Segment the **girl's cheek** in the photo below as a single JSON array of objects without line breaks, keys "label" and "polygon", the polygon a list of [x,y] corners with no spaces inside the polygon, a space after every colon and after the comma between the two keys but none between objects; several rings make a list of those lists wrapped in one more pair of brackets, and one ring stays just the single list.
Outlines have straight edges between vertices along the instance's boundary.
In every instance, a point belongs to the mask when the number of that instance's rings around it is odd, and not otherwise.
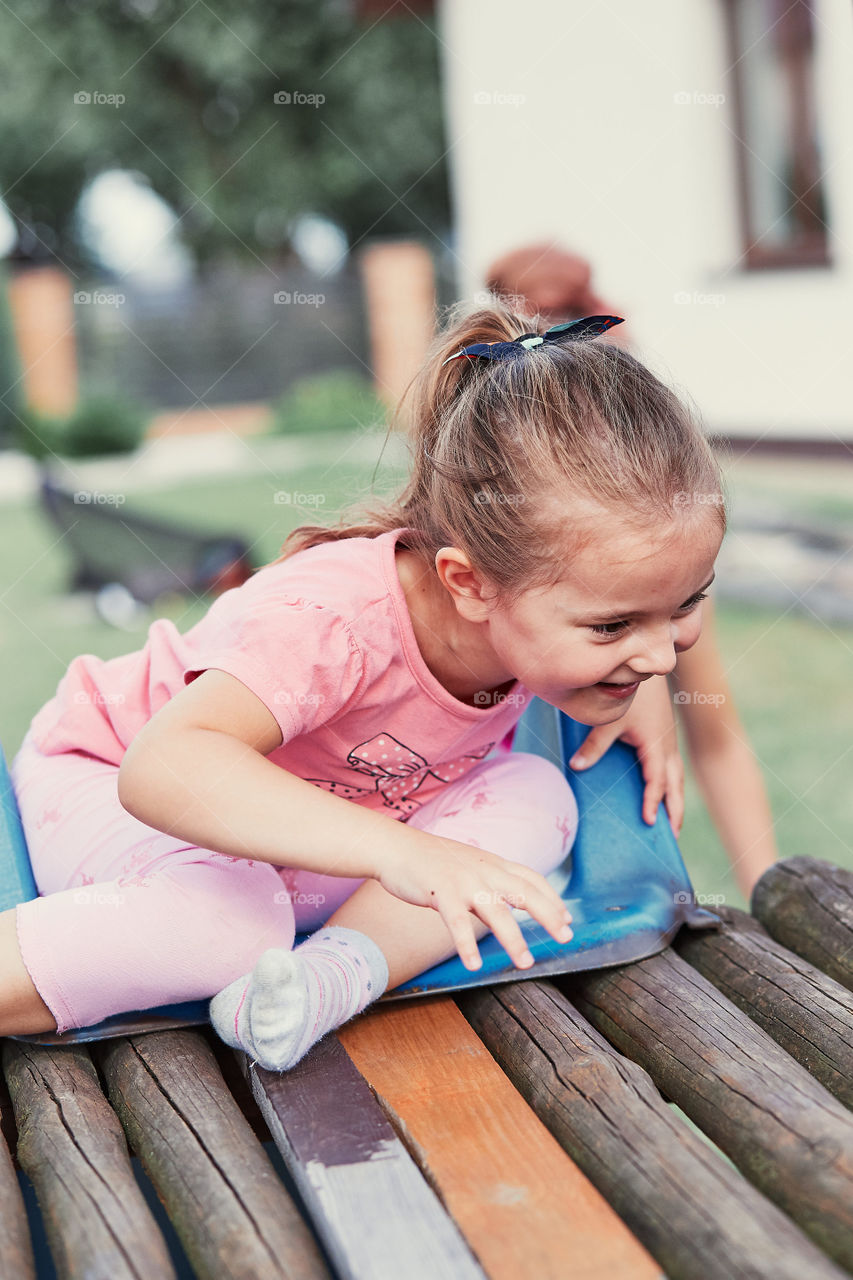
[{"label": "girl's cheek", "polygon": [[698,610],[678,624],[677,633],[675,644],[678,650],[684,650],[690,648],[696,643],[700,636],[702,619],[701,610]]}]

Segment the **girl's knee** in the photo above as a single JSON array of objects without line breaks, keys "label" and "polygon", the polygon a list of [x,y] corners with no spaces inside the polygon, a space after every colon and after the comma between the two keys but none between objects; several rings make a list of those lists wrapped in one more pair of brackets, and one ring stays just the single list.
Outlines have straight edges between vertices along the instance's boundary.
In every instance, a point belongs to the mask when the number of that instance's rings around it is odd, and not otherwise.
[{"label": "girl's knee", "polygon": [[577,805],[570,784],[559,768],[544,758],[531,753],[514,752],[486,760],[460,781],[451,802],[450,794],[443,801],[438,815],[427,813],[421,823],[426,829],[470,843],[547,874],[562,863],[570,849],[577,829]]},{"label": "girl's knee", "polygon": [[165,870],[159,878],[159,895],[168,895],[170,884],[175,895],[185,899],[194,921],[195,945],[208,968],[214,990],[249,971],[264,952],[271,947],[292,948],[295,937],[294,911],[288,894],[273,867],[265,864],[230,865],[228,870],[204,862]]},{"label": "girl's knee", "polygon": [[562,770],[548,760],[535,754],[518,752],[519,762],[515,769],[518,802],[522,809],[525,823],[529,830],[527,848],[529,856],[517,858],[542,874],[548,874],[561,864],[569,853],[577,831],[578,811],[575,795]]}]

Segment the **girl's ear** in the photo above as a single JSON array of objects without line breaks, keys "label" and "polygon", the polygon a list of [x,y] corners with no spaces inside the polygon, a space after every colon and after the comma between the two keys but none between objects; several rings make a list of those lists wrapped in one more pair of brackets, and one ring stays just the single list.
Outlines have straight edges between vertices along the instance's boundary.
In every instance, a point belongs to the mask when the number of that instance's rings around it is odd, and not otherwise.
[{"label": "girl's ear", "polygon": [[468,621],[476,622],[483,621],[492,610],[494,599],[494,591],[486,580],[474,569],[465,553],[458,548],[450,546],[442,548],[436,553],[435,566],[440,581],[450,595],[459,614]]}]

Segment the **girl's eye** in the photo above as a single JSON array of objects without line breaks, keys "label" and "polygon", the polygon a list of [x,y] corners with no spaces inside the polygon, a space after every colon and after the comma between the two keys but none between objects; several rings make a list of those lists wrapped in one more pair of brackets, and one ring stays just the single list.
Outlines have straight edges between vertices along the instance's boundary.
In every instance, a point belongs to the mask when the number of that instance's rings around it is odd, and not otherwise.
[{"label": "girl's eye", "polygon": [[[602,624],[593,624],[590,628],[595,634],[611,638],[620,634],[630,624],[626,619]],[[707,597],[707,592],[700,591],[681,606],[679,612],[683,613],[691,611],[703,600]]]},{"label": "girl's eye", "polygon": [[612,637],[621,633],[628,625],[628,621],[615,621],[610,623],[592,625],[590,629],[597,635],[608,636]]}]

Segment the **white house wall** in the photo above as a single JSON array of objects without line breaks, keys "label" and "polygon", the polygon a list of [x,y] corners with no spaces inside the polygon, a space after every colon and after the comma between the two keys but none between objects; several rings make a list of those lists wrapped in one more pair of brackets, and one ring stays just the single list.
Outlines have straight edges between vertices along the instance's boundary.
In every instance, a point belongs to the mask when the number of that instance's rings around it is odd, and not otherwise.
[{"label": "white house wall", "polygon": [[721,0],[445,0],[440,7],[460,292],[468,296],[482,288],[485,268],[500,253],[527,242],[556,238],[594,263],[597,290],[630,320],[635,341],[647,359],[695,398],[711,427],[734,434],[853,438],[853,8],[848,0],[817,0],[819,86],[828,202],[833,234],[833,268],[744,271],[740,257],[733,104],[719,96],[730,93]]}]

